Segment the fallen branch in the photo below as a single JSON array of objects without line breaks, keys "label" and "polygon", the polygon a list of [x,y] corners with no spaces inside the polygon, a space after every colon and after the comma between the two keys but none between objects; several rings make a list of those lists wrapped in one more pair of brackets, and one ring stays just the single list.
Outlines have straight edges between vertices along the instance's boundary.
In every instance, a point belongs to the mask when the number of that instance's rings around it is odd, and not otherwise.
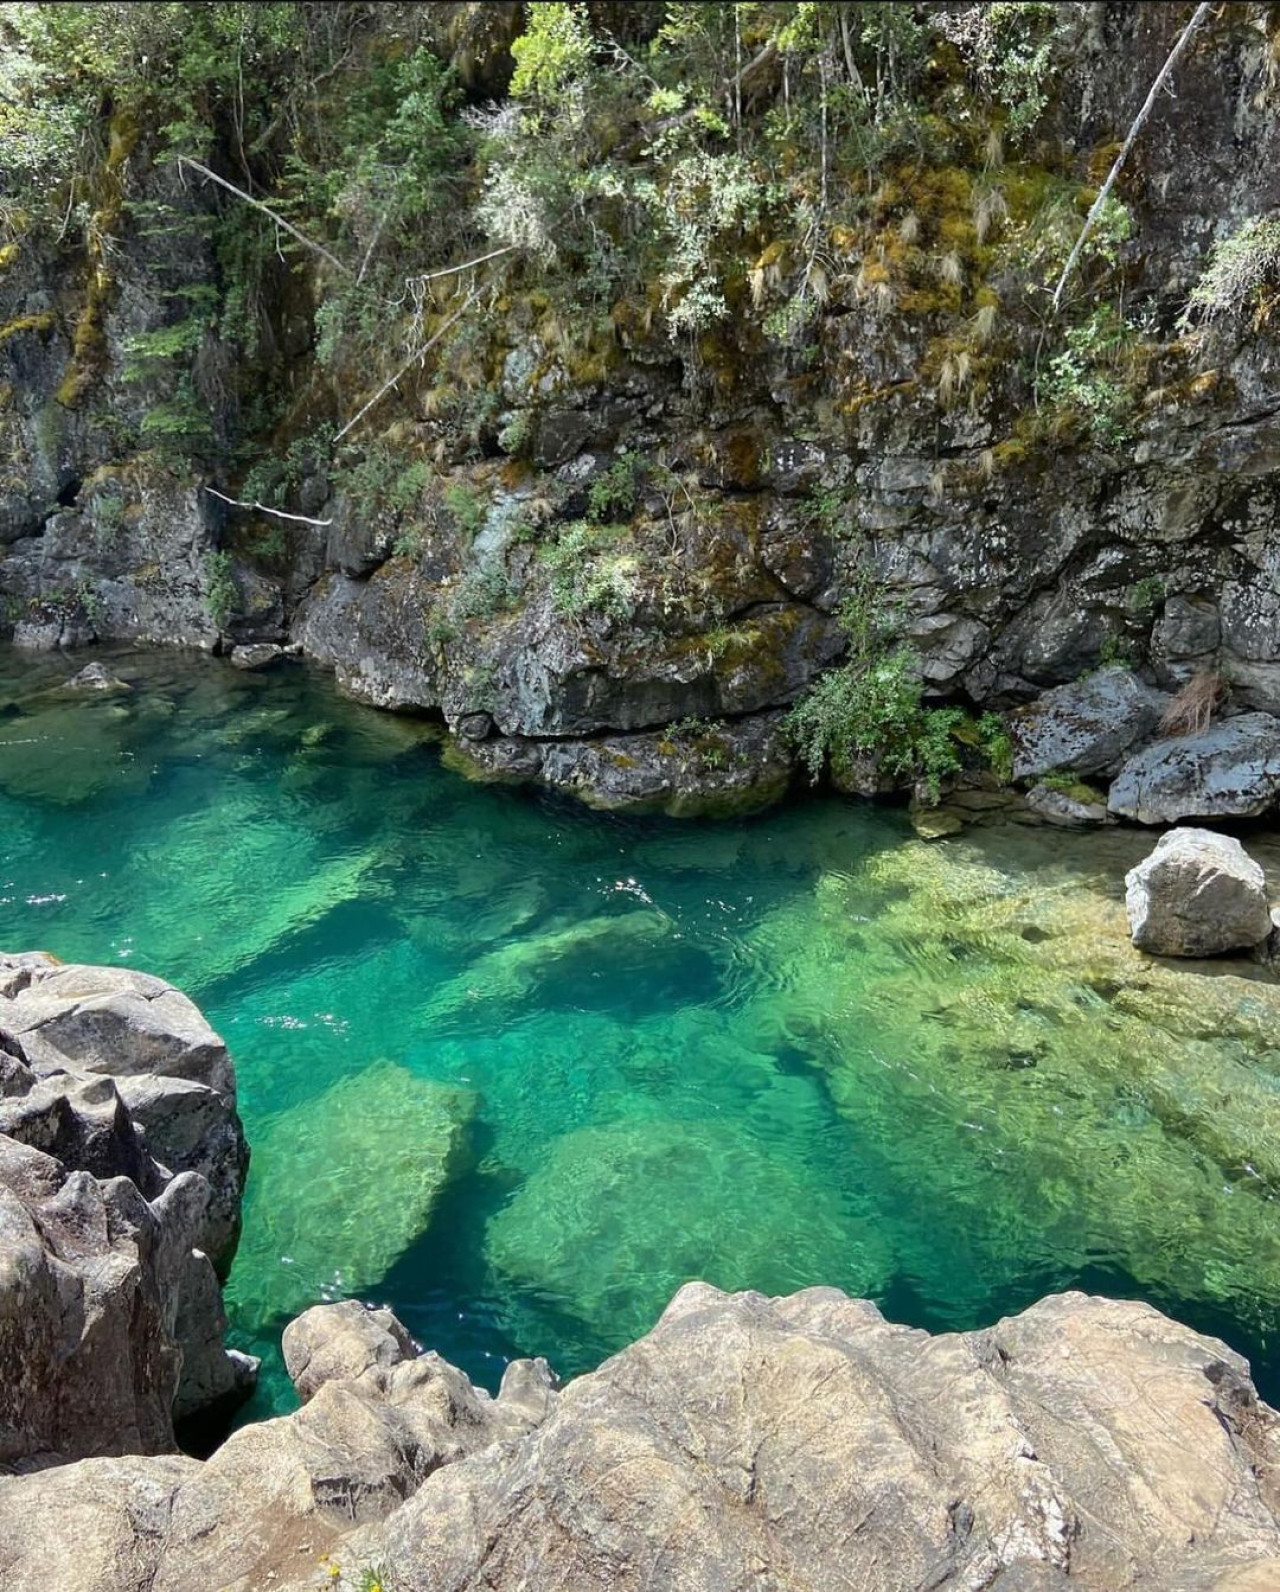
[{"label": "fallen branch", "polygon": [[329,526],[334,522],[330,519],[317,519],[302,515],[292,514],[273,508],[256,501],[252,502],[235,499],[205,484],[203,489],[211,495],[232,506],[261,512],[284,520],[322,527]]},{"label": "fallen branch", "polygon": [[473,289],[460,307],[447,318],[427,342],[423,344],[341,429],[331,440],[336,444],[390,391],[415,363],[422,359],[469,307],[477,296],[479,289]]},{"label": "fallen branch", "polygon": [[1079,258],[1085,242],[1102,211],[1123,164],[1137,136],[1152,110],[1159,92],[1196,31],[1212,8],[1211,0],[1203,0],[1187,23],[1157,76],[1091,208],[1064,268],[1053,296],[1053,305],[1055,312],[1060,306],[1061,297],[1067,281]]},{"label": "fallen branch", "polygon": [[515,251],[521,246],[513,243],[457,265],[409,278],[412,283],[422,284],[446,276],[456,274],[491,260]]},{"label": "fallen branch", "polygon": [[269,217],[273,222],[306,247],[321,256],[344,274],[351,275],[350,268],[320,244],[307,237],[288,221],[270,207],[211,170],[206,166],[190,157],[179,155],[177,161],[179,167],[188,166],[207,179],[219,185]]}]

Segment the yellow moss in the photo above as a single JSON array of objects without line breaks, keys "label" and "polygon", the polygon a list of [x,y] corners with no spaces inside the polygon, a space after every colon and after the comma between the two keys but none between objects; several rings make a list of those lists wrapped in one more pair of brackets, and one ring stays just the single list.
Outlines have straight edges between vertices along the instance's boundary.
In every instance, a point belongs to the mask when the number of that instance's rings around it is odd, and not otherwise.
[{"label": "yellow moss", "polygon": [[972,220],[968,215],[946,215],[940,221],[938,227],[939,242],[946,247],[966,251],[972,248],[976,242],[976,230]]},{"label": "yellow moss", "polygon": [[1021,463],[1027,459],[1030,451],[1026,441],[1015,437],[1010,437],[995,445],[991,450],[994,463],[998,469],[1007,469]]},{"label": "yellow moss", "polygon": [[1087,169],[1088,181],[1095,187],[1100,187],[1105,180],[1119,153],[1122,146],[1120,141],[1113,141],[1097,146],[1090,154]]},{"label": "yellow moss", "polygon": [[12,385],[8,383],[0,383],[0,414],[9,408],[13,400],[14,392]]},{"label": "yellow moss", "polygon": [[906,290],[899,296],[898,307],[903,315],[914,316],[941,313],[956,313],[961,309],[963,294],[959,285],[942,282],[937,282],[926,287]]},{"label": "yellow moss", "polygon": [[854,415],[863,408],[891,397],[912,393],[918,389],[918,382],[913,379],[888,385],[853,396],[838,405],[840,412],[846,415]]},{"label": "yellow moss", "polygon": [[20,252],[20,246],[16,241],[0,247],[0,270],[8,269],[18,259]]},{"label": "yellow moss", "polygon": [[19,317],[0,327],[0,344],[14,336],[29,332],[44,334],[52,330],[56,319],[50,311],[40,313]]},{"label": "yellow moss", "polygon": [[138,122],[131,110],[121,110],[112,116],[109,126],[109,144],[105,165],[108,172],[117,172],[123,165],[136,146],[141,130]]}]

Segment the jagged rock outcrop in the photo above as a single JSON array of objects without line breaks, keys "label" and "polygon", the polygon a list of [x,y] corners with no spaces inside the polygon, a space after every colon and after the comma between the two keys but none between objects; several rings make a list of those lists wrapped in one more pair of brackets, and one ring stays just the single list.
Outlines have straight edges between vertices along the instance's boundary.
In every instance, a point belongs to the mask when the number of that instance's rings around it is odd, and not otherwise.
[{"label": "jagged rock outcrop", "polygon": [[1166,956],[1209,956],[1258,947],[1266,941],[1272,930],[1271,911],[1264,872],[1235,838],[1195,828],[1177,828],[1163,835],[1150,855],[1126,875],[1126,905],[1133,942],[1139,949]]},{"label": "jagged rock outcrop", "polygon": [[228,1265],[237,1236],[247,1151],[235,1108],[234,1075],[225,1048],[191,1003],[163,981],[130,970],[63,966],[41,952],[0,959],[0,1465],[43,1465],[80,1456],[159,1452],[173,1447],[174,1421],[243,1395],[252,1384],[257,1363],[222,1346],[225,1321],[215,1264]]},{"label": "jagged rock outcrop", "polygon": [[52,1566],[64,1592],[249,1592],[250,1588],[312,1589],[322,1553],[352,1586],[364,1568],[382,1565],[395,1586],[423,1592],[509,1592],[525,1587],[722,1589],[857,1587],[878,1592],[956,1585],[1010,1592],[1076,1587],[1094,1592],[1261,1592],[1280,1581],[1280,1422],[1256,1397],[1243,1360],[1147,1306],[1064,1294],[984,1331],[938,1337],[887,1323],[872,1305],[823,1288],[776,1300],[689,1284],[649,1335],[557,1394],[544,1367],[517,1361],[495,1401],[433,1355],[407,1358],[400,1332],[353,1306],[318,1308],[291,1330],[300,1379],[330,1357],[298,1414],[239,1431],[207,1464],[167,1459],[94,1461],[0,1483],[0,1573],[9,1592],[44,1592]]}]

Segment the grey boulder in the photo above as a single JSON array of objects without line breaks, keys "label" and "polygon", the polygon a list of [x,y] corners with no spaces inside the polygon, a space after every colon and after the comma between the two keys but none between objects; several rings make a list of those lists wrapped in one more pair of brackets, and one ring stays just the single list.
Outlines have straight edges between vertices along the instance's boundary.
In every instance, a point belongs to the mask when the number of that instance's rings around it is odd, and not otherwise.
[{"label": "grey boulder", "polygon": [[408,1333],[390,1310],[370,1307],[355,1299],[311,1308],[289,1324],[283,1333],[282,1346],[286,1368],[302,1402],[306,1404],[325,1383],[341,1379],[358,1380],[366,1374],[388,1371],[417,1355]]},{"label": "grey boulder", "polygon": [[128,693],[133,689],[125,682],[110,672],[104,664],[96,661],[87,665],[66,682],[65,689],[79,691],[104,692],[116,694]]},{"label": "grey boulder", "polygon": [[[224,1349],[225,1312],[211,1254],[234,1243],[245,1159],[226,1049],[193,1006],[163,981],[123,970],[62,966],[46,955],[0,956],[0,1466],[46,1465],[83,1456],[160,1452],[174,1444],[174,1421],[243,1396],[256,1375],[256,1361]],[[146,1071],[148,1060],[193,1076],[167,1077]]]},{"label": "grey boulder", "polygon": [[1126,875],[1126,907],[1134,946],[1157,955],[1198,957],[1248,949],[1264,944],[1273,929],[1264,871],[1235,838],[1196,828],[1177,828],[1162,836],[1152,853]]},{"label": "grey boulder", "polygon": [[1009,718],[1014,748],[1013,775],[1019,779],[1037,779],[1058,770],[1068,770],[1084,775],[1109,773],[1118,767],[1126,752],[1154,733],[1168,698],[1148,686],[1128,669],[1110,666],[1053,689]]},{"label": "grey boulder", "polygon": [[232,666],[242,671],[255,672],[267,669],[278,663],[287,656],[286,649],[278,644],[263,642],[238,645],[232,648],[228,659]]},{"label": "grey boulder", "polygon": [[1280,795],[1280,719],[1266,713],[1251,713],[1218,722],[1199,734],[1159,741],[1139,752],[1123,764],[1109,791],[1108,806],[1110,813],[1146,824],[1173,824],[1187,819],[1259,816],[1274,807]]},{"label": "grey boulder", "polygon": [[16,1037],[27,1062],[40,1077],[110,1077],[146,1141],[147,1150],[171,1172],[194,1171],[209,1183],[210,1199],[200,1246],[224,1272],[235,1250],[249,1153],[237,1112],[234,1070],[225,1045],[190,999],[160,978],[130,969],[63,964],[50,957],[28,954],[20,958],[0,956],[0,1026]]}]

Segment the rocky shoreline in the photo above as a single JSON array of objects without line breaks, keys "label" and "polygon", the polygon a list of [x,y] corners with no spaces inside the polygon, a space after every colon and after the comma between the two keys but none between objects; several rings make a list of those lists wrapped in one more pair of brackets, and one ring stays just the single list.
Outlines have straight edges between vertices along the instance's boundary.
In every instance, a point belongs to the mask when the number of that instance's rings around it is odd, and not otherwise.
[{"label": "rocky shoreline", "polygon": [[[0,271],[0,455],[21,463],[0,481],[0,634],[42,650],[113,640],[206,648],[300,648],[360,701],[433,718],[448,727],[457,764],[486,778],[536,780],[599,805],[686,813],[750,811],[778,798],[798,772],[779,719],[847,650],[847,610],[872,594],[916,660],[928,702],[1052,720],[1117,712],[1113,736],[1020,754],[1018,777],[1050,822],[1172,821],[1274,812],[1280,787],[1280,626],[1274,532],[1279,439],[1276,342],[1264,326],[1224,320],[1189,331],[1181,318],[1217,238],[1274,208],[1278,118],[1262,18],[1223,15],[1183,63],[1143,158],[1161,178],[1126,172],[1126,235],[1115,264],[1142,322],[1133,374],[1083,364],[1084,408],[1030,401],[1020,369],[1040,357],[1039,274],[1015,245],[1040,236],[1066,171],[1082,181],[1132,119],[1135,80],[1151,80],[1181,24],[1168,6],[1069,7],[1045,144],[983,171],[929,166],[867,197],[876,225],[834,273],[800,345],[743,311],[694,340],[631,301],[614,304],[589,352],[575,347],[533,273],[515,281],[480,332],[468,327],[355,433],[339,422],[391,369],[327,370],[300,299],[324,297],[306,256],[291,267],[304,281],[263,306],[285,382],[287,420],[260,437],[229,399],[240,355],[234,339],[203,333],[198,362],[217,442],[192,464],[135,444],[176,373],[138,375],[130,350],[171,333],[176,303],[217,296],[221,272],[207,235],[227,195],[184,180],[147,128],[134,129],[109,215],[111,268],[85,306],[89,262],[32,241],[10,247]],[[1199,676],[1225,689],[1221,720],[1174,744],[1158,735],[1159,699]],[[466,81],[505,82],[510,36],[502,28],[462,46],[448,29],[434,41]],[[970,239],[967,293],[914,281],[937,270],[934,236]],[[246,499],[243,458],[261,459],[269,511]],[[977,249],[973,215],[985,193],[999,230]],[[1124,426],[1093,427],[1089,405],[1122,401]],[[1094,190],[1072,187],[1061,202],[1072,215]],[[974,304],[995,324],[977,342]],[[777,274],[772,243],[753,269]],[[1112,790],[1075,791],[1070,775]]]},{"label": "rocky shoreline", "polygon": [[563,1388],[544,1361],[514,1361],[493,1398],[432,1352],[422,1353],[392,1314],[352,1301],[310,1308],[284,1331],[284,1356],[303,1408],[237,1431],[204,1462],[177,1452],[174,1422],[243,1397],[254,1367],[223,1347],[219,1283],[234,1253],[247,1157],[227,1050],[189,1001],[161,980],[127,970],[64,966],[40,952],[0,958],[0,1571],[8,1592],[256,1592],[359,1586],[370,1569],[397,1592],[534,1587],[688,1588],[964,1586],[1026,1592],[1062,1587],[1261,1592],[1280,1578],[1280,1418],[1258,1399],[1240,1356],[1141,1304],[1057,1294],[987,1330],[937,1337],[886,1322],[874,1306],[819,1287],[780,1300],[686,1285],[650,1334]]}]

